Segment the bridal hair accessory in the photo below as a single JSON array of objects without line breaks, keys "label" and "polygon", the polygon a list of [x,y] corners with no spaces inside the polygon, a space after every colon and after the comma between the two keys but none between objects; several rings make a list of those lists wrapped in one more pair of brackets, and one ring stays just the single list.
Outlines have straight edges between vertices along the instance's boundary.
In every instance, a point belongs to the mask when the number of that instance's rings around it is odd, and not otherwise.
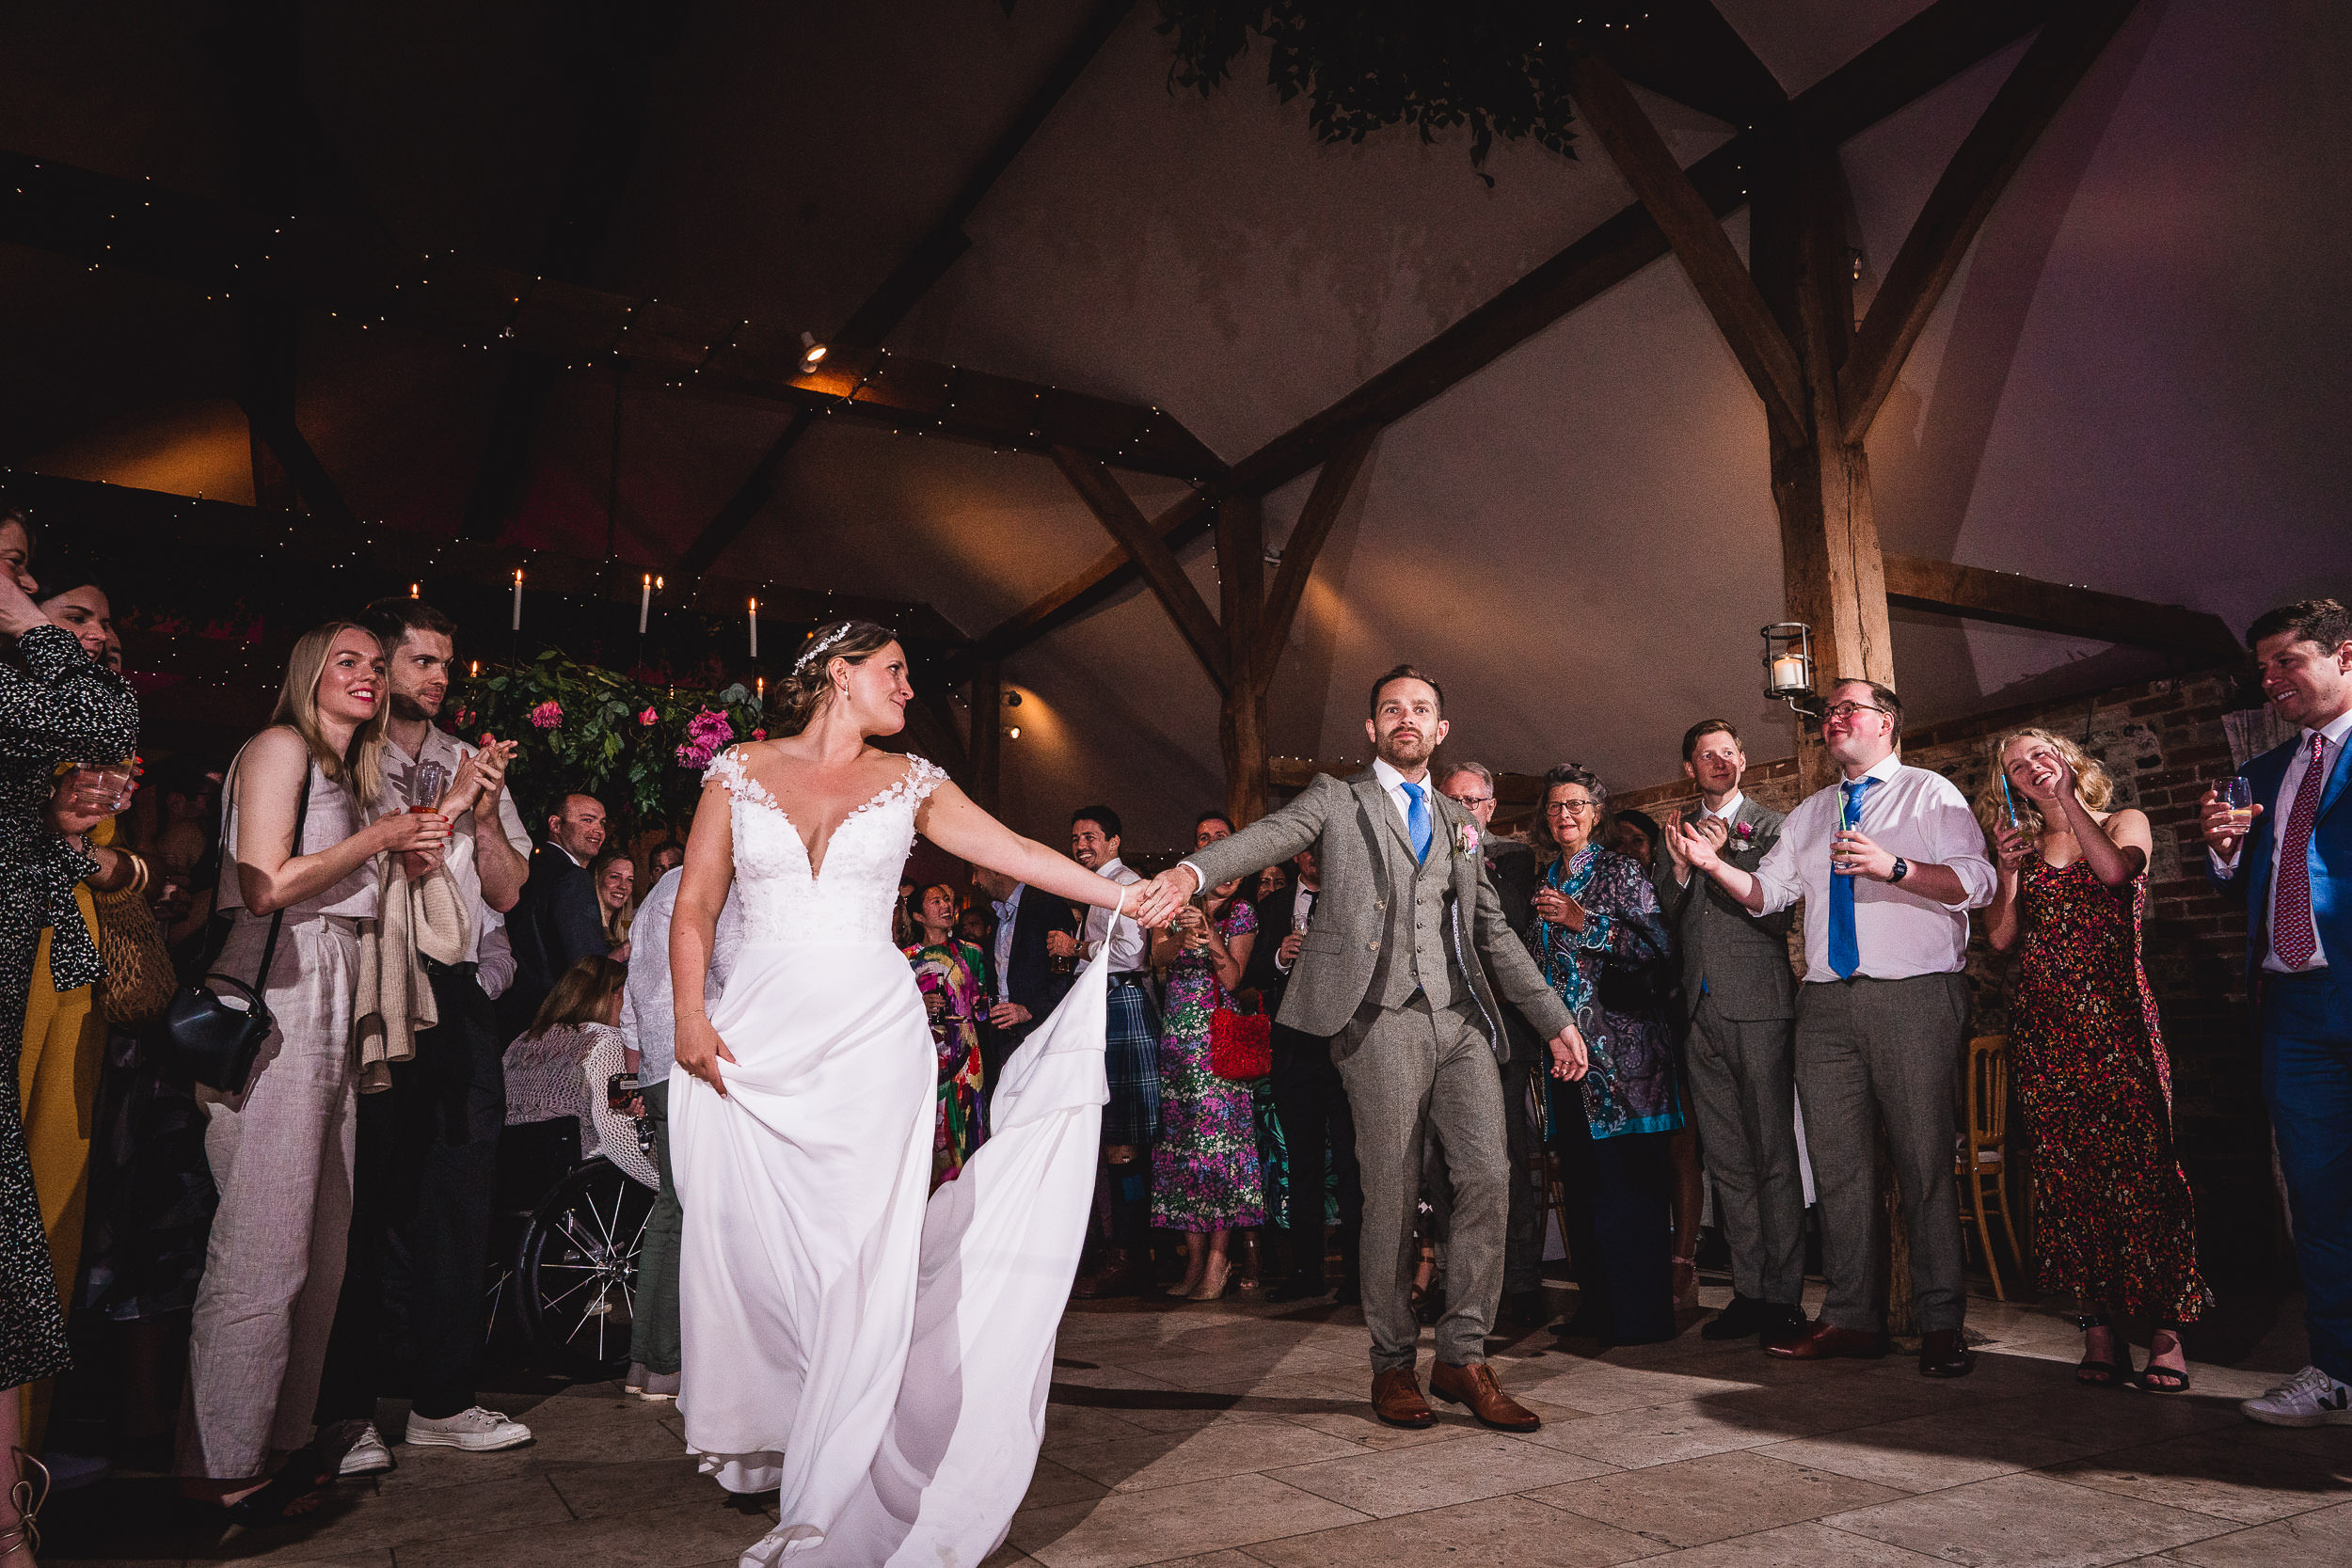
[{"label": "bridal hair accessory", "polygon": [[853,623],[844,622],[824,637],[812,642],[796,662],[793,669],[796,673],[812,660],[833,646],[846,640],[851,632]]}]

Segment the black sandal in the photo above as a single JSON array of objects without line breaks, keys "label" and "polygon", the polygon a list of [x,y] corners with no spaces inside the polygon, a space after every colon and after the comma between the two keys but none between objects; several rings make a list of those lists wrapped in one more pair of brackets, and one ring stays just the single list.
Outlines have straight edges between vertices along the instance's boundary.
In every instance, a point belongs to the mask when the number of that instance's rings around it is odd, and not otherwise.
[{"label": "black sandal", "polygon": [[342,1462],[368,1426],[365,1421],[342,1421],[321,1428],[310,1443],[291,1455],[269,1481],[226,1507],[227,1517],[235,1525],[249,1528],[280,1524],[308,1515],[311,1509],[295,1510],[297,1505],[325,1490],[339,1479]]},{"label": "black sandal", "polygon": [[[2075,1370],[2075,1381],[2082,1386],[2095,1387],[2118,1387],[2129,1374],[2128,1354],[2121,1369],[2115,1361],[2090,1360],[2086,1350],[2086,1359],[2079,1362]],[[2104,1311],[2094,1314],[2077,1315],[2074,1320],[2078,1328],[2087,1334],[2094,1328],[2106,1328],[2112,1334],[2113,1326],[2107,1315]]]},{"label": "black sandal", "polygon": [[[2185,1393],[2191,1386],[2192,1379],[2185,1368],[2174,1369],[2155,1365],[2153,1359],[2156,1354],[2153,1341],[2155,1334],[2170,1334],[2185,1363],[2185,1347],[2177,1325],[2158,1324],[2152,1331],[2151,1362],[2139,1370],[2138,1386],[2143,1392],[2169,1394]],[[2163,1382],[2151,1382],[2161,1378]]]}]

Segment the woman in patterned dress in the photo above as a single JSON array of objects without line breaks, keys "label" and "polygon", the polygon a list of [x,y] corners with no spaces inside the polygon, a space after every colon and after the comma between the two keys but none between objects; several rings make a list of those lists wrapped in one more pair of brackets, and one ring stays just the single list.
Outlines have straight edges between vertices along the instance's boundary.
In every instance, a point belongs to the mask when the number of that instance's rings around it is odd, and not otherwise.
[{"label": "woman in patterned dress", "polygon": [[1998,855],[1998,888],[1986,914],[1989,941],[1997,951],[2022,950],[2010,1026],[2014,1080],[2035,1147],[2030,1170],[2037,1211],[2045,1217],[2037,1267],[2040,1288],[2076,1293],[2087,1343],[2076,1379],[2091,1386],[2114,1386],[2130,1374],[2129,1352],[2118,1342],[2108,1310],[2153,1320],[2150,1359],[2138,1381],[2148,1391],[2179,1392],[2190,1384],[2178,1329],[2201,1315],[2208,1294],[2197,1268],[2192,1198],[2172,1142],[2169,1061],[2140,954],[2152,829],[2138,810],[2106,811],[2113,785],[2103,767],[2064,737],[2030,727],[2003,736],[1994,749],[1994,767],[1976,807]]},{"label": "woman in patterned dress", "polygon": [[1549,769],[1534,838],[1539,856],[1549,857],[1533,902],[1537,919],[1527,942],[1547,978],[1574,1015],[1590,1053],[1590,1070],[1581,1082],[1545,1079],[1553,1141],[1566,1200],[1564,1227],[1580,1288],[1578,1310],[1559,1332],[1624,1345],[1662,1341],[1676,1333],[1671,1262],[1672,1138],[1685,1125],[1676,1084],[1671,1031],[1658,981],[1672,947],[1650,879],[1635,860],[1593,841],[1606,819],[1606,792],[1593,773],[1570,764]]},{"label": "woman in patterned dress", "polygon": [[981,1106],[983,1066],[979,1044],[984,959],[979,948],[956,934],[961,900],[956,889],[943,882],[920,889],[913,905],[922,940],[903,949],[914,969],[939,1054],[937,1127],[933,1148],[932,1190],[956,1177],[985,1137]]},{"label": "woman in patterned dress", "polygon": [[1231,1007],[1256,936],[1255,910],[1238,880],[1220,885],[1183,911],[1174,927],[1155,940],[1153,958],[1168,967],[1164,1033],[1159,1055],[1162,1127],[1152,1153],[1152,1208],[1153,1227],[1188,1234],[1186,1274],[1168,1293],[1195,1300],[1218,1300],[1231,1284],[1232,1231],[1263,1225],[1263,1187],[1251,1085],[1218,1077],[1210,1070],[1212,1016],[1218,1007]]},{"label": "woman in patterned dress", "polygon": [[28,993],[43,930],[50,930],[51,985],[67,990],[94,983],[101,972],[93,939],[73,898],[74,884],[102,871],[87,847],[87,831],[107,813],[56,785],[60,761],[118,762],[136,748],[137,707],[127,684],[35,605],[31,527],[20,514],[0,514],[0,643],[13,644],[14,659],[0,663],[0,884],[11,892],[0,908],[0,1072],[12,1091],[0,1096],[0,1563],[31,1562],[33,1543],[25,1514],[38,1509],[41,1486],[19,1481],[20,1386],[61,1372],[69,1364],[64,1321],[15,1092]]}]

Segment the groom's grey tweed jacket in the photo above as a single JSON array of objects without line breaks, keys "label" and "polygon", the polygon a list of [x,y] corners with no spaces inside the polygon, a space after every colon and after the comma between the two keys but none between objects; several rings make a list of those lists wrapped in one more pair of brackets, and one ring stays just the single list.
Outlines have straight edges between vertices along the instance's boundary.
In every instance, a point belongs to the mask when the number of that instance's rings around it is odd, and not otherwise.
[{"label": "groom's grey tweed jacket", "polygon": [[1465,980],[1488,1019],[1488,1032],[1498,1057],[1508,1053],[1494,990],[1518,1008],[1542,1037],[1556,1036],[1572,1019],[1504,918],[1480,853],[1466,847],[1466,830],[1475,826],[1462,807],[1431,790],[1434,840],[1426,863],[1417,863],[1404,823],[1371,770],[1348,781],[1319,774],[1296,799],[1258,822],[1185,858],[1213,886],[1240,878],[1313,847],[1322,885],[1278,1018],[1282,1025],[1317,1037],[1338,1035],[1368,1002],[1386,1008],[1403,1006],[1419,988],[1442,1007]]}]

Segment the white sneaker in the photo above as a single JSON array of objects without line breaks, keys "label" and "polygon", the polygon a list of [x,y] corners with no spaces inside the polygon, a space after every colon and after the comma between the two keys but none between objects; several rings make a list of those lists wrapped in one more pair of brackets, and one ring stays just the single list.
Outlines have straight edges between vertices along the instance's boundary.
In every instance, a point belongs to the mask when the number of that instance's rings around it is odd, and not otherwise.
[{"label": "white sneaker", "polygon": [[339,1474],[343,1477],[370,1476],[390,1472],[395,1466],[395,1461],[375,1426],[371,1422],[342,1459]]},{"label": "white sneaker", "polygon": [[2240,1402],[2241,1412],[2255,1421],[2277,1426],[2303,1428],[2330,1424],[2352,1424],[2352,1387],[2313,1366],[2308,1366],[2291,1379],[2259,1398]]},{"label": "white sneaker", "polygon": [[680,1372],[660,1373],[647,1371],[644,1375],[642,1385],[636,1391],[642,1399],[657,1402],[673,1402],[677,1398],[683,1376]]},{"label": "white sneaker", "polygon": [[429,1418],[411,1414],[407,1423],[405,1441],[412,1446],[441,1446],[477,1452],[501,1450],[532,1442],[531,1429],[501,1413],[475,1406],[447,1418]]}]

